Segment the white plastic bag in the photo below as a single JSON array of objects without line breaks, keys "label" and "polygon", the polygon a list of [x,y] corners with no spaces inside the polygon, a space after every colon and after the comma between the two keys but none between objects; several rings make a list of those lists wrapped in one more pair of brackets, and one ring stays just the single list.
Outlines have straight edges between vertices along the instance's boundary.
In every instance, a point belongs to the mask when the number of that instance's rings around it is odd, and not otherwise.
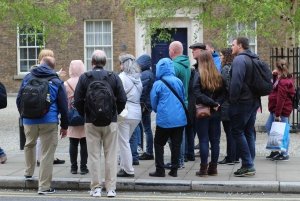
[{"label": "white plastic bag", "polygon": [[271,130],[269,135],[267,144],[266,149],[273,151],[280,151],[285,152],[287,148],[287,144],[289,136],[290,126],[290,124],[281,122],[273,122],[272,125]]}]

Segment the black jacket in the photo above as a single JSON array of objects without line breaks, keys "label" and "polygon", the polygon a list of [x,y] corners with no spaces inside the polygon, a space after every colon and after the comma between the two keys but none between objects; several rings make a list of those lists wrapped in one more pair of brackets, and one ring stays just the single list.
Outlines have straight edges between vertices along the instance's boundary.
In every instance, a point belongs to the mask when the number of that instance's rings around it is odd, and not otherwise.
[{"label": "black jacket", "polygon": [[140,98],[140,102],[144,102],[148,108],[152,108],[150,98],[150,94],[153,84],[155,81],[155,77],[153,73],[150,69],[150,67],[146,68],[143,68],[142,66],[141,79],[143,87],[143,90]]},{"label": "black jacket", "polygon": [[222,69],[221,73],[224,81],[224,83],[226,90],[226,100],[222,103],[221,108],[221,114],[222,112],[221,119],[223,121],[228,121],[230,120],[228,116],[228,109],[229,105],[228,100],[230,80],[230,76],[231,64],[232,63],[225,65]]},{"label": "black jacket", "polygon": [[[114,116],[112,122],[117,122],[117,113],[119,114],[124,110],[127,99],[126,94],[124,90],[123,85],[119,77],[116,73],[112,72],[112,75],[108,77],[108,82],[112,88],[114,95],[116,99],[117,112]],[[79,78],[75,91],[74,98],[75,105],[77,109],[79,114],[84,117],[85,111],[85,98],[87,89],[90,83],[90,81],[87,76],[84,72]],[[92,72],[93,76],[97,77],[98,75],[99,80],[103,80],[107,73],[106,72],[102,67],[97,67],[97,66],[93,68]],[[91,120],[86,117],[86,123],[91,123]]]}]

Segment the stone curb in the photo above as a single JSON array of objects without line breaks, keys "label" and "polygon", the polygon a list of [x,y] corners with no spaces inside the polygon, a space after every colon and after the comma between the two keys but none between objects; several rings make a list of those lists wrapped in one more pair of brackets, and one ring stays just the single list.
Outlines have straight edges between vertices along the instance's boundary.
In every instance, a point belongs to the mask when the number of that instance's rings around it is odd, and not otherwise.
[{"label": "stone curb", "polygon": [[[243,193],[264,192],[273,193],[300,193],[300,182],[290,182],[268,181],[203,181],[181,180],[158,180],[136,179],[118,179],[117,184],[117,190],[128,191],[156,191],[179,192],[184,192],[191,191],[200,192]],[[53,178],[51,186],[57,189],[66,189],[89,190],[90,183],[90,179],[84,178]],[[33,181],[24,181],[23,177],[4,176],[0,176],[0,188],[25,188],[23,189],[32,188],[38,188],[38,181],[36,176]]]}]

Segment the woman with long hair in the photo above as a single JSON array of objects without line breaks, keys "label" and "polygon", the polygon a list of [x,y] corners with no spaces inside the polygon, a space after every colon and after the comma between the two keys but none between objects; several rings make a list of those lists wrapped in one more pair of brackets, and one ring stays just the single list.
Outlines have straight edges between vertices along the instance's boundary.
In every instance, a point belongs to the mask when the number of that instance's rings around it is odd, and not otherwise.
[{"label": "woman with long hair", "polygon": [[[288,67],[288,63],[283,59],[279,59],[276,64],[276,69],[272,71],[273,77],[273,90],[268,98],[268,107],[270,114],[266,123],[266,129],[269,136],[273,121],[280,121],[288,124],[289,116],[293,109],[293,105],[292,100],[295,95],[295,91],[294,80],[291,73],[289,71]],[[286,151],[280,153],[277,151],[271,152],[269,156],[266,157],[266,159],[270,159],[274,161],[289,161],[288,149],[289,147],[290,139],[288,139]]]},{"label": "woman with long hair", "polygon": [[[226,154],[225,158],[221,161],[218,162],[218,164],[221,164],[234,165],[234,163],[239,163],[239,160],[237,154],[236,147],[236,143],[232,136],[231,131],[230,120],[228,116],[228,105],[229,107],[228,99],[226,99],[221,106],[221,119],[223,126],[223,128],[226,134],[226,139],[227,145]],[[221,68],[221,72],[223,79],[226,82],[224,83],[226,90],[226,94],[229,95],[230,74],[231,66],[232,61],[233,63],[234,56],[232,53],[232,49],[230,48],[223,48],[220,52]]]},{"label": "woman with long hair", "polygon": [[[225,98],[225,91],[222,77],[214,63],[211,53],[207,51],[204,51],[200,53],[198,60],[198,72],[195,76],[194,93],[196,100],[196,104],[203,104],[210,107],[211,116],[200,118],[196,118],[196,129],[199,140],[200,148],[200,156],[201,158],[200,171],[196,172],[196,176],[205,177],[208,175],[217,176],[217,165],[219,154],[220,147],[219,147],[221,131],[221,115],[220,106],[223,102]],[[209,145],[209,141],[211,145],[211,162],[208,164]]]}]

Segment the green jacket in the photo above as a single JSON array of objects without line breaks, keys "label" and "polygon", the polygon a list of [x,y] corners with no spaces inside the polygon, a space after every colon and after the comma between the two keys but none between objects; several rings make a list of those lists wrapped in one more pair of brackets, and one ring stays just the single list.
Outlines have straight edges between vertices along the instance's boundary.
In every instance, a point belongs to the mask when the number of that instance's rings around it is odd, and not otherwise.
[{"label": "green jacket", "polygon": [[189,57],[185,55],[181,55],[173,59],[175,73],[176,77],[180,79],[182,81],[185,91],[185,104],[187,108],[188,106],[188,90],[191,73]]}]

